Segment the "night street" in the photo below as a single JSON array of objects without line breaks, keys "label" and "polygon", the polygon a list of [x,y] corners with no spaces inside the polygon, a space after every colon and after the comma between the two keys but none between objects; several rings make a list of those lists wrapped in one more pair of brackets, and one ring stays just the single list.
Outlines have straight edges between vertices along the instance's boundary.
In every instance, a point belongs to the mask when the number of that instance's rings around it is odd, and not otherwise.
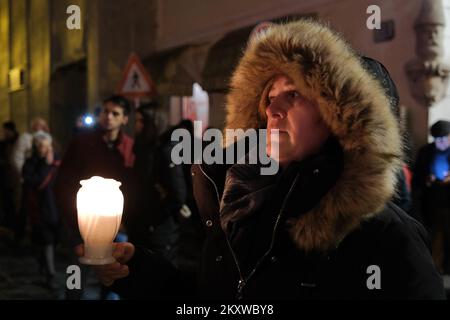
[{"label": "night street", "polygon": [[[48,0],[0,0],[0,302],[25,300],[58,301],[58,305],[93,299],[92,306],[107,300],[182,301],[178,315],[208,315],[212,306],[188,306],[187,301],[230,301],[234,303],[319,300],[450,300],[450,0]],[[271,308],[246,306],[250,309],[230,309],[263,315]]]},{"label": "night street", "polygon": [[[56,261],[56,271],[55,280],[56,288],[53,290],[48,289],[45,284],[45,277],[39,274],[39,267],[36,257],[36,252],[29,243],[25,243],[23,246],[15,247],[8,232],[1,228],[0,231],[0,300],[63,300],[65,297],[66,275],[65,271],[70,261],[62,249],[58,248],[55,255]],[[99,284],[95,277],[91,275],[87,283],[88,287],[83,298],[89,300],[97,300],[100,296]]]}]

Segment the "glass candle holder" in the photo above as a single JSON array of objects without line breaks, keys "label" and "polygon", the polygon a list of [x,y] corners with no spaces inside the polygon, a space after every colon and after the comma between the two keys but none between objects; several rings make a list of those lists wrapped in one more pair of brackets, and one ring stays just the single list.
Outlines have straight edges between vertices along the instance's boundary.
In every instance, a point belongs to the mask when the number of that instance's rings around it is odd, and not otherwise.
[{"label": "glass candle holder", "polygon": [[113,263],[115,260],[112,255],[113,242],[120,228],[124,202],[124,198],[120,188],[121,183],[113,179],[107,179],[95,176],[87,180],[80,181],[81,187],[77,194],[77,201],[78,223],[81,236],[84,241],[84,256],[78,259],[81,263],[91,265],[101,265]]}]

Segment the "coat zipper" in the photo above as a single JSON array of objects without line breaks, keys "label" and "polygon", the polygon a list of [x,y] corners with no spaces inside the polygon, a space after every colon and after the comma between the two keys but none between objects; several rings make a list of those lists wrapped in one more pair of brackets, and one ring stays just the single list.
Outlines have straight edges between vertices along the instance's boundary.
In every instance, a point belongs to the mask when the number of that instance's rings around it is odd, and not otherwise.
[{"label": "coat zipper", "polygon": [[[226,240],[228,246],[230,250],[236,266],[237,268],[240,280],[239,281],[238,288],[238,292],[242,292],[242,289],[239,289],[241,286],[245,285],[245,283],[238,261],[229,241],[228,237],[225,235]],[[204,176],[208,178],[208,179],[213,185],[215,189],[217,199],[220,210],[220,198],[217,186],[212,178],[210,178],[204,171],[200,164],[199,167]]]},{"label": "coat zipper", "polygon": [[[229,249],[232,255],[239,274],[239,282],[238,282],[236,298],[240,299],[244,298],[242,292],[249,279],[253,276],[259,266],[262,262],[269,254],[273,248],[275,237],[276,231],[283,212],[285,208],[287,200],[297,182],[299,176],[298,172],[286,196],[283,201],[282,206],[280,209],[272,234],[272,238],[270,246],[268,250],[261,259],[259,259],[255,266],[248,276],[244,279],[238,262],[236,256],[227,236],[225,236]],[[204,176],[212,183],[215,189],[217,199],[220,209],[220,198],[217,186],[212,178],[209,177],[204,171],[200,164],[199,167]]]},{"label": "coat zipper", "polygon": [[257,269],[264,260],[270,253],[272,251],[275,239],[276,231],[278,227],[281,217],[286,205],[288,197],[290,196],[294,187],[297,182],[299,176],[298,172],[287,194],[284,199],[277,218],[272,234],[272,238],[270,246],[266,253],[264,254],[262,258],[260,258],[253,269],[245,280],[238,293],[241,293],[243,288],[250,278],[253,276]]}]

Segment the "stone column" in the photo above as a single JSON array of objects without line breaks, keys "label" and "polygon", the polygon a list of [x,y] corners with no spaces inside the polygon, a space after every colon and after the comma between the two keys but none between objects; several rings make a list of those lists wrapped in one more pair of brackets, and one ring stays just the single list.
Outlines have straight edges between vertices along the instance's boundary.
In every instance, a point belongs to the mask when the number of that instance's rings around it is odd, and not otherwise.
[{"label": "stone column", "polygon": [[9,32],[9,0],[0,0],[0,48],[2,48],[0,51],[0,122],[2,123],[5,121],[10,120],[11,113],[10,112],[9,91],[8,80],[8,73],[10,64],[9,45],[10,41]]},{"label": "stone column", "polygon": [[50,10],[50,2],[47,0],[34,0],[28,2],[30,15],[28,20],[29,36],[28,34],[29,54],[29,113],[29,120],[39,116],[49,120],[50,102],[50,78],[51,66],[50,53],[51,49]]},{"label": "stone column", "polygon": [[28,98],[29,76],[29,70],[28,43],[27,39],[28,35],[28,28],[27,1],[25,0],[10,1],[10,63],[9,68],[21,68],[24,70],[25,80],[25,88],[9,93],[11,113],[11,120],[15,121],[19,132],[22,132],[28,130],[29,119],[28,112],[29,96]]}]

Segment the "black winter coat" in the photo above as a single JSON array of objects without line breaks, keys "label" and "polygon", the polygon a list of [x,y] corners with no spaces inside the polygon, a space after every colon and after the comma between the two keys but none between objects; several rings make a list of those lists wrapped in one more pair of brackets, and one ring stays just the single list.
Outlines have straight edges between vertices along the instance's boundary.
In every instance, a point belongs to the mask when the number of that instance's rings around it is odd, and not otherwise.
[{"label": "black winter coat", "polygon": [[145,145],[140,139],[136,139],[134,150],[136,157],[135,163],[133,168],[134,176],[133,191],[131,195],[133,206],[130,214],[125,222],[127,230],[130,240],[142,245],[151,247],[151,240],[156,230],[158,234],[158,246],[175,245],[178,240],[178,222],[181,207],[187,202],[187,189],[182,166],[174,164],[171,160],[171,153],[174,143],[170,141],[170,134],[167,132],[159,137],[157,141],[154,145]]},{"label": "black winter coat", "polygon": [[[196,280],[177,270],[158,255],[139,247],[130,264],[130,276],[116,283],[115,288],[124,298],[171,298],[175,297],[213,299],[384,299],[445,299],[442,280],[434,267],[429,251],[427,233],[419,223],[390,202],[379,214],[361,223],[360,227],[346,236],[337,246],[324,252],[300,250],[289,237],[287,225],[291,212],[306,213],[334,184],[340,172],[339,156],[325,152],[300,163],[295,163],[279,175],[273,184],[244,194],[239,188],[239,175],[249,181],[250,172],[257,172],[251,165],[235,165],[230,169],[225,166],[193,166],[194,185],[199,207],[206,230],[201,267]],[[246,207],[250,212],[252,205],[262,200],[262,209],[243,220],[235,220],[233,233],[223,233],[219,216],[220,206],[218,199],[224,199],[224,187],[229,198],[239,193],[239,200],[248,201]],[[379,284],[375,279],[379,271]],[[332,147],[328,152],[334,152],[336,148]],[[225,184],[225,172],[229,177]],[[266,188],[266,193],[257,193]]]},{"label": "black winter coat", "polygon": [[[427,185],[427,182],[430,176],[430,167],[437,150],[433,142],[419,149],[414,168],[412,183],[412,188],[414,203],[413,202],[414,216],[432,230],[440,226],[442,220],[434,216],[436,209],[446,208],[450,211],[450,185],[438,185],[440,184]],[[450,156],[447,161],[450,163]]]}]

